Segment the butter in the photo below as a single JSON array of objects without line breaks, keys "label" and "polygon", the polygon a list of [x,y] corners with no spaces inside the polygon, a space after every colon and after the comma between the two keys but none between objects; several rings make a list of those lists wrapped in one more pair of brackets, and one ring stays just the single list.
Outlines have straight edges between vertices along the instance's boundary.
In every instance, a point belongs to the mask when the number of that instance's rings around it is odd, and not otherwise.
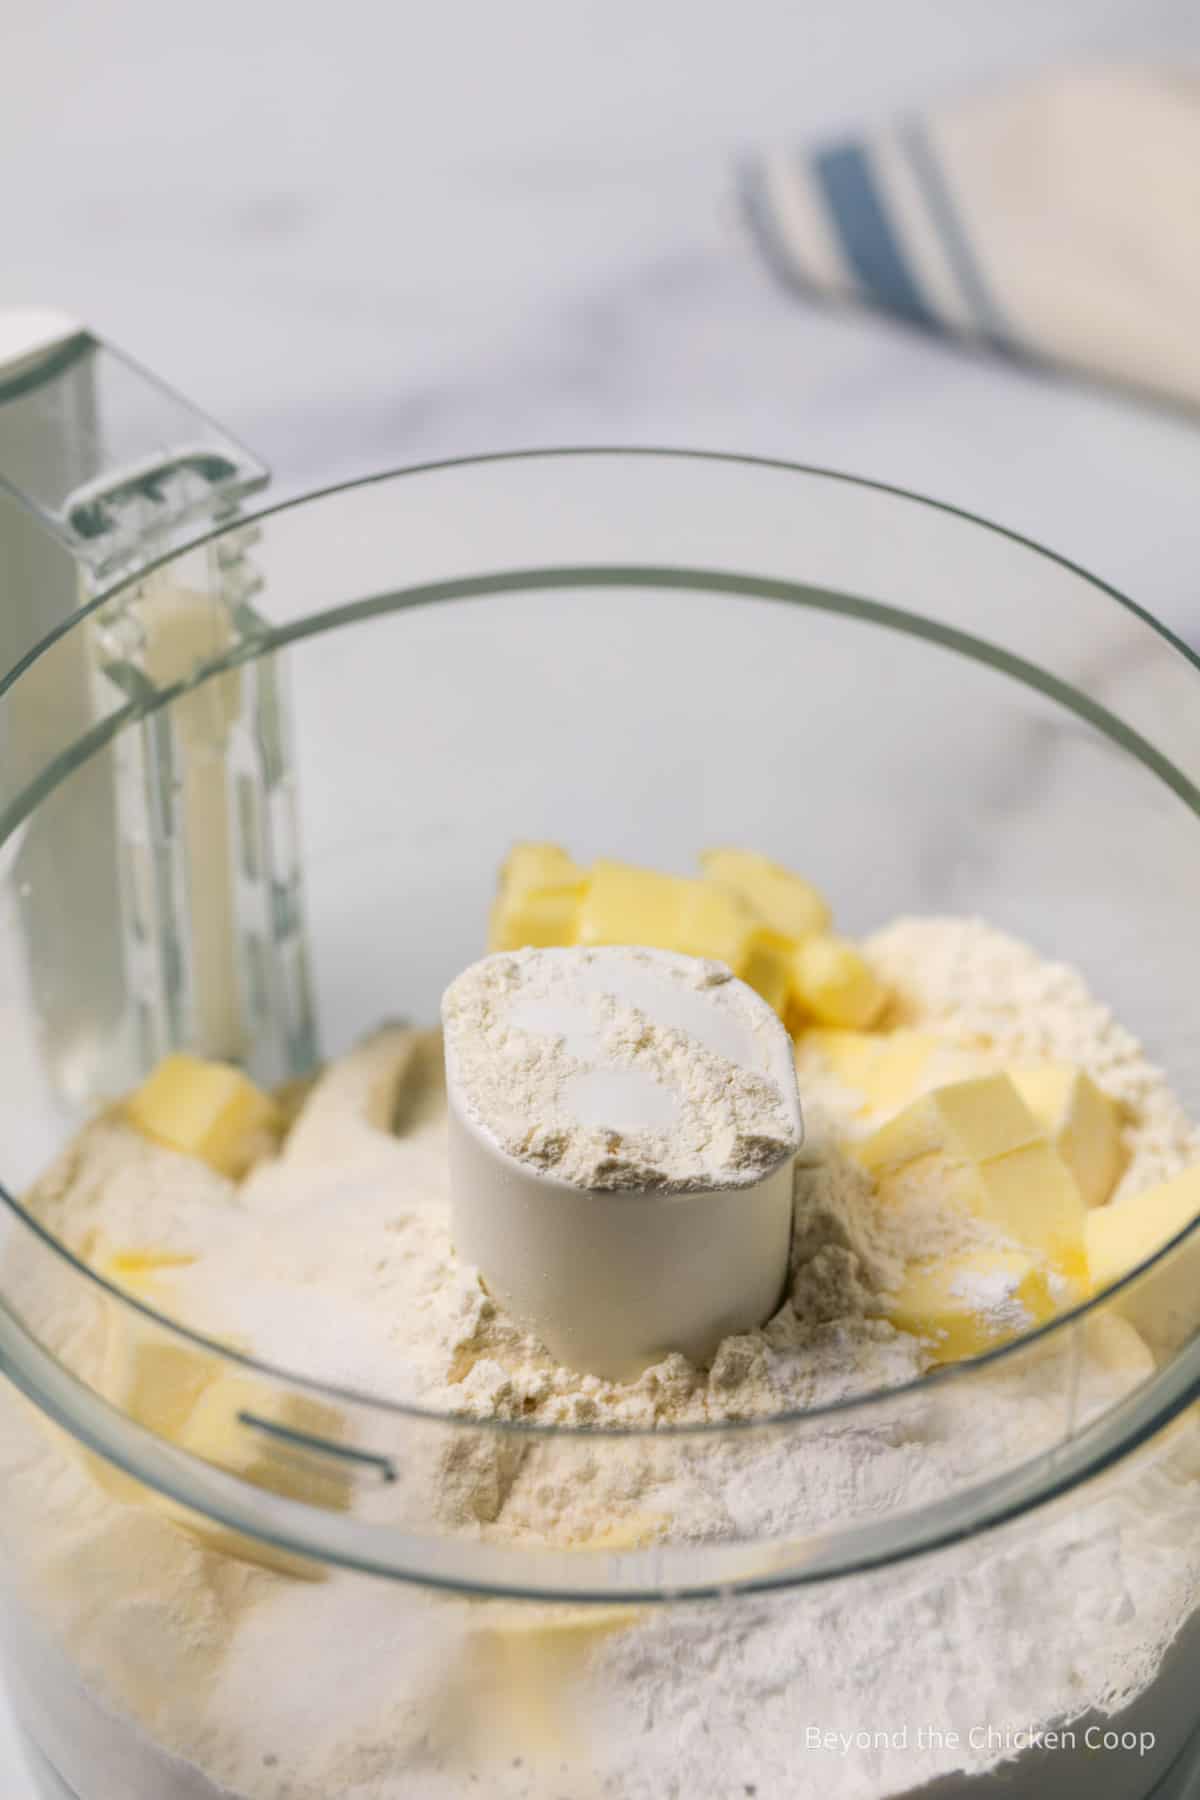
[{"label": "butter", "polygon": [[752,932],[739,976],[751,987],[782,1017],[787,1008],[791,986],[793,943],[767,927],[761,927]]},{"label": "butter", "polygon": [[923,1092],[975,1074],[983,1061],[979,1053],[963,1050],[928,1033],[906,1027],[880,1033],[811,1026],[797,1034],[796,1049],[802,1068],[810,1068],[809,1055],[815,1055],[839,1085],[860,1098],[857,1116],[870,1125],[881,1125]]},{"label": "butter", "polygon": [[[1200,1164],[1194,1165],[1172,1180],[1090,1212],[1087,1221],[1087,1242],[1094,1283],[1098,1291],[1115,1283],[1163,1247],[1200,1217]],[[1180,1261],[1188,1262],[1186,1253]]]},{"label": "butter", "polygon": [[859,951],[846,940],[824,932],[804,939],[793,951],[791,1001],[798,1019],[812,1018],[822,1025],[866,1029],[875,1024],[887,1004],[888,993]]},{"label": "butter", "polygon": [[636,1512],[597,1528],[585,1537],[572,1544],[573,1548],[616,1552],[646,1547],[662,1536],[667,1522],[663,1515]]},{"label": "butter", "polygon": [[503,1736],[519,1756],[558,1759],[583,1748],[577,1689],[595,1650],[606,1638],[639,1622],[643,1610],[631,1606],[491,1607],[492,1624],[475,1634],[468,1669],[468,1706],[481,1709],[493,1742]]},{"label": "butter", "polygon": [[722,962],[741,975],[756,927],[754,915],[735,894],[707,880],[672,876],[601,858],[594,864],[580,910],[577,941],[582,945],[629,945],[665,949]]},{"label": "butter", "polygon": [[1104,1205],[1118,1183],[1127,1161],[1122,1141],[1120,1106],[1100,1089],[1083,1071],[1067,1064],[1048,1064],[1037,1068],[1012,1070],[1012,1078],[1021,1096],[1076,1179],[1086,1205],[1094,1207]]},{"label": "butter", "polygon": [[[492,1729],[510,1734],[514,1749],[524,1754],[557,1756],[578,1745],[579,1733],[575,1689],[595,1649],[609,1636],[638,1624],[645,1609],[627,1605],[532,1607],[489,1605],[491,1624],[476,1635],[471,1662],[471,1702],[497,1714]],[[644,1547],[660,1535],[665,1522],[660,1515],[634,1514],[600,1527],[571,1547],[583,1550],[616,1552]]]},{"label": "butter", "polygon": [[[346,1511],[351,1497],[344,1464],[324,1453],[290,1445],[280,1433],[294,1433],[336,1445],[345,1432],[338,1410],[313,1396],[274,1388],[252,1372],[224,1367],[215,1379],[203,1385],[179,1439],[182,1448],[256,1486],[325,1510]],[[248,1419],[262,1420],[269,1429],[264,1431]]]},{"label": "butter", "polygon": [[571,885],[583,886],[588,872],[574,860],[566,849],[554,843],[534,841],[519,841],[512,846],[501,868],[499,884],[501,891],[522,892],[544,887]]},{"label": "butter", "polygon": [[942,1152],[959,1161],[980,1163],[1030,1145],[1042,1137],[1042,1129],[1007,1074],[996,1074],[948,1084],[921,1096],[857,1147],[857,1158],[872,1173],[899,1166],[934,1152]]},{"label": "butter", "polygon": [[207,1162],[214,1170],[235,1180],[243,1176],[256,1160],[274,1150],[283,1125],[283,1111],[271,1096],[261,1091],[238,1068],[185,1053],[175,1053],[162,1060],[143,1084],[126,1099],[125,1117],[144,1135],[179,1152]]},{"label": "butter", "polygon": [[1090,1290],[1086,1235],[1087,1210],[1070,1170],[1045,1137],[1008,1076],[1000,1074],[950,1084],[919,1098],[857,1147],[858,1160],[876,1176],[881,1201],[890,1205],[927,1204],[932,1196],[949,1213],[957,1212],[986,1224],[1005,1244],[1037,1259],[1040,1267],[1058,1278],[1062,1301],[1082,1300]]},{"label": "butter", "polygon": [[730,891],[746,904],[769,930],[791,940],[798,940],[827,928],[831,920],[830,908],[818,890],[801,877],[757,852],[727,848],[703,851],[699,860],[707,877]]},{"label": "butter", "polygon": [[949,1213],[956,1212],[990,1227],[1008,1244],[1034,1256],[1063,1283],[1061,1298],[1065,1304],[1081,1300],[1090,1292],[1085,1234],[1086,1212],[1074,1181],[1052,1147],[1042,1140],[980,1163],[962,1162],[935,1150],[880,1173],[878,1193],[885,1206],[927,1205],[932,1198]]},{"label": "butter", "polygon": [[[1198,1163],[1168,1182],[1088,1212],[1086,1224],[1086,1241],[1093,1283],[1098,1292],[1114,1284],[1158,1252],[1200,1217],[1200,1167]],[[1155,1348],[1170,1353],[1193,1334],[1200,1288],[1200,1242],[1192,1242],[1174,1253],[1165,1264],[1112,1302]]]},{"label": "butter", "polygon": [[1025,1251],[981,1247],[942,1258],[934,1264],[911,1265],[885,1313],[894,1325],[928,1342],[934,1363],[944,1363],[980,1355],[1050,1320],[1057,1310],[1044,1269]]},{"label": "butter", "polygon": [[575,863],[566,850],[552,843],[524,842],[513,846],[501,870],[497,894],[489,920],[488,948],[492,951],[574,944],[580,903],[588,878],[587,871]]},{"label": "butter", "polygon": [[[322,1451],[295,1444],[244,1420],[248,1414],[283,1433],[294,1432],[336,1445],[344,1435],[344,1424],[337,1410],[312,1397],[278,1389],[253,1372],[230,1365],[203,1346],[169,1335],[164,1328],[112,1303],[101,1386],[104,1396],[136,1423],[178,1447],[258,1487],[328,1510],[346,1510],[351,1500],[350,1485],[343,1465]],[[128,1503],[147,1505],[163,1513],[207,1547],[291,1574],[320,1579],[320,1567],[256,1538],[252,1539],[183,1506],[90,1453],[87,1462],[99,1483]],[[189,1260],[140,1251],[119,1253],[108,1259],[106,1270],[151,1304],[157,1299],[155,1275]]]},{"label": "butter", "polygon": [[197,1258],[188,1253],[148,1249],[112,1250],[99,1261],[100,1272],[115,1283],[138,1293],[152,1285],[152,1278],[159,1273],[191,1266]]},{"label": "butter", "polygon": [[1041,1255],[1069,1285],[1062,1299],[1069,1303],[1085,1299],[1090,1292],[1089,1265],[1085,1238],[1087,1213],[1079,1189],[1064,1162],[1049,1143],[1040,1140],[978,1164],[972,1171],[975,1182],[972,1211],[1027,1248]]}]

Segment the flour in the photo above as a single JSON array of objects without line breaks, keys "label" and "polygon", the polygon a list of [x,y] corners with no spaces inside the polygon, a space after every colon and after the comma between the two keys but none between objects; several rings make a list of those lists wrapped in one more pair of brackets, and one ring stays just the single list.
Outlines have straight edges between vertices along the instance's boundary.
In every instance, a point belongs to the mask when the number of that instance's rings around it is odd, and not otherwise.
[{"label": "flour", "polygon": [[1014,1334],[1031,1329],[1037,1321],[1019,1296],[1020,1277],[1000,1269],[959,1274],[950,1285],[949,1292],[953,1297],[964,1300],[975,1312],[997,1330]]},{"label": "flour", "polygon": [[[442,1002],[448,1054],[457,1073],[457,1088],[473,1118],[508,1155],[584,1189],[680,1192],[753,1183],[799,1147],[796,1120],[769,1068],[753,1069],[697,1035],[689,1015],[736,1026],[739,1038],[762,1045],[762,1063],[768,1064],[764,1039],[781,1035],[777,1019],[719,963],[638,950],[560,951],[528,950],[489,957],[457,977]],[[627,1077],[671,1110],[669,1129],[590,1127],[572,1096],[579,1081],[602,1069],[609,1087]],[[708,1006],[683,1008],[679,1019],[657,1016],[663,1003],[702,995]],[[584,1031],[560,1028],[562,1019],[582,1024]]]},{"label": "flour", "polygon": [[[966,1738],[974,1724],[1013,1728],[1113,1711],[1141,1695],[1200,1597],[1200,1500],[1185,1439],[1011,1530],[849,1581],[709,1604],[592,1610],[473,1601],[341,1574],[303,1584],[208,1553],[159,1514],[115,1502],[25,1409],[5,1418],[3,1531],[23,1572],[26,1602],[66,1646],[98,1703],[127,1719],[146,1772],[126,1782],[121,1800],[168,1800],[210,1791],[268,1800],[457,1800],[475,1784],[498,1800],[723,1800],[753,1792],[759,1800],[883,1800],[942,1776],[981,1774],[1006,1753]],[[941,1499],[1061,1441],[1068,1397],[1081,1421],[1106,1410],[1147,1373],[1116,1331],[1078,1363],[1073,1343],[967,1381],[920,1385],[885,1409],[837,1412],[838,1402],[913,1382],[925,1365],[923,1346],[873,1315],[912,1245],[847,1153],[857,1100],[814,1072],[802,1083],[809,1137],[798,1172],[790,1299],[764,1329],[727,1339],[706,1369],[673,1355],[624,1386],[568,1372],[495,1306],[449,1245],[440,1055],[436,1037],[389,1027],[319,1078],[281,1158],[262,1164],[238,1190],[105,1119],[89,1128],[36,1189],[30,1204],[86,1254],[149,1243],[183,1247],[197,1260],[158,1276],[161,1309],[304,1373],[441,1411],[583,1427],[702,1425],[806,1411],[807,1423],[720,1435],[503,1439],[468,1434],[430,1453],[421,1500],[443,1531],[500,1543],[592,1547],[618,1527],[638,1543],[807,1542]],[[1129,1107],[1130,1193],[1200,1153],[1194,1133],[1161,1079],[1076,978],[979,923],[902,920],[869,943],[868,956],[899,992],[903,1018],[981,1055],[1075,1059]],[[70,1342],[76,1368],[101,1369],[104,1310],[81,1320],[46,1314],[47,1338]],[[895,1738],[843,1756],[807,1745],[807,1726]],[[373,1491],[363,1516],[402,1522],[411,1484]],[[189,1787],[154,1745],[194,1766]],[[1077,1792],[1091,1794],[1096,1764],[1087,1758]],[[918,1746],[920,1720],[943,1734]]]}]

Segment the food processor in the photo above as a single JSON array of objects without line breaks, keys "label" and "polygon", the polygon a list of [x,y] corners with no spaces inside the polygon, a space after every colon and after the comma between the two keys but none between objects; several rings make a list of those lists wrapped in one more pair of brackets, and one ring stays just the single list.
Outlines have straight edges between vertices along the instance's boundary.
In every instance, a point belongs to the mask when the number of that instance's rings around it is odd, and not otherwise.
[{"label": "food processor", "polygon": [[[1200,1240],[1195,1227],[1112,1290],[1020,1341],[907,1386],[777,1417],[654,1430],[555,1428],[431,1413],[400,1398],[320,1383],[213,1341],[203,1344],[249,1395],[225,1423],[246,1456],[305,1471],[304,1499],[241,1478],[239,1458],[204,1460],[125,1414],[98,1390],[77,1347],[88,1319],[117,1312],[167,1351],[201,1340],[108,1281],[23,1206],[21,1195],[87,1116],[112,1103],[173,1049],[236,1061],[265,1086],[301,1079],[387,1016],[434,1022],[445,985],[479,955],[494,869],[518,834],[685,867],[700,843],[746,841],[825,878],[854,930],[900,913],[978,914],[1080,968],[1200,1118],[1200,1038],[1189,994],[1200,990],[1200,672],[1192,655],[1135,606],[1061,558],[962,512],[862,480],[751,458],[640,450],[532,452],[410,468],[273,508],[264,467],[229,436],[91,333],[55,314],[0,320],[0,981],[7,1050],[0,1175],[0,1433],[32,1417],[64,1469],[84,1457],[251,1563],[288,1570],[297,1591],[295,1662],[274,1672],[280,1691],[304,1694],[304,1602],[329,1582],[378,1585],[381,1606],[428,1621],[430,1642],[524,1619],[675,1621],[701,1663],[706,1633],[791,1609],[819,1624],[834,1602],[905,1621],[937,1617],[948,1668],[987,1668],[987,1691],[1032,1680],[1014,1642],[977,1642],[955,1586],[1018,1582],[1030,1545],[1062,1530],[1076,1550],[1112,1527],[1154,1545],[1165,1469],[1189,1453],[1200,1388]],[[910,1506],[871,1489],[835,1493],[812,1531],[571,1550],[448,1527],[430,1505],[429,1468],[448,1457],[525,1458],[549,1485],[656,1465],[688,1478],[754,1444],[798,1465],[831,1432],[961,1432],[991,1387],[1034,1369],[1042,1402],[1019,1457],[976,1435],[954,1486]],[[102,1556],[70,1560],[53,1595],[32,1577],[22,1535],[28,1493],[0,1521],[5,1672],[43,1794],[80,1800],[207,1800],[237,1792],[200,1745],[183,1763],[158,1732],[190,1670],[190,1646],[116,1627]],[[1200,1616],[1179,1572],[1179,1632],[1160,1663],[1109,1715],[1080,1719],[1075,1750],[1023,1745],[988,1775],[872,1786],[866,1747],[860,1793],[1088,1795],[1098,1800],[1200,1796]],[[504,1688],[505,1730],[482,1730],[471,1678],[438,1718],[448,1788],[417,1769],[398,1793],[507,1792],[546,1734]],[[1093,1402],[1079,1372],[1096,1321],[1132,1305],[1159,1318],[1153,1371],[1111,1405]],[[545,1794],[623,1796],[620,1711],[555,1734]],[[809,1696],[796,1684],[794,1762],[735,1790],[767,1796],[825,1791],[827,1764],[812,1759]],[[1062,1589],[1037,1594],[1048,1616],[1071,1606],[1066,1553]],[[965,1722],[978,1710],[966,1676],[954,1700]],[[910,1719],[930,1710],[915,1673]],[[1200,1454],[1190,1490],[1200,1531]]]}]

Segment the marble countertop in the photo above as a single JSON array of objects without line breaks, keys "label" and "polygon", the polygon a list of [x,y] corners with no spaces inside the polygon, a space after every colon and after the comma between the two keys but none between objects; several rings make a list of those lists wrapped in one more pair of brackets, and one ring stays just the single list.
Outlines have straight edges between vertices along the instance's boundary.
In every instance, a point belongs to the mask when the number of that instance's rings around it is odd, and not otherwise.
[{"label": "marble countertop", "polygon": [[2,299],[53,301],[84,315],[268,456],[285,491],[429,457],[565,442],[661,444],[745,451],[831,465],[915,488],[986,514],[1067,553],[1200,639],[1199,423],[1073,383],[997,365],[868,315],[799,304],[773,286],[739,221],[731,178],[737,151],[761,141],[833,132],[943,94],[1069,57],[1200,57],[1200,14],[1184,0],[843,1],[835,8],[794,7],[783,0],[661,0],[649,9],[632,0],[518,0],[510,7],[315,6],[308,0],[221,1],[184,12],[126,0],[97,9],[61,1],[19,11],[0,70],[0,137],[7,167],[28,172],[23,191],[8,185]]},{"label": "marble countertop", "polygon": [[[761,140],[815,136],[1065,57],[1200,58],[1200,14],[1184,0],[843,0],[835,7],[720,0],[516,0],[504,8],[267,0],[165,9],[144,0],[51,0],[7,19],[0,71],[0,144],[8,173],[0,302],[52,302],[76,312],[202,404],[270,460],[283,492],[431,457],[552,443],[661,444],[747,452],[835,466],[931,493],[1025,532],[1097,571],[1200,645],[1200,422],[1073,382],[1000,365],[865,314],[799,304],[776,287],[747,239],[733,197],[736,154]],[[0,1784],[9,1800],[20,1800],[15,1773]]]}]

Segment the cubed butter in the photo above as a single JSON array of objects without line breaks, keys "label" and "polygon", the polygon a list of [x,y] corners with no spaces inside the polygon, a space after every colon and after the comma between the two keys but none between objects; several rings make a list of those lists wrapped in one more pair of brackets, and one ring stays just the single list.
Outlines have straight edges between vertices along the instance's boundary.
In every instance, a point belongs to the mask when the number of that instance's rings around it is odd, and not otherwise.
[{"label": "cubed butter", "polygon": [[488,1611],[492,1622],[476,1634],[469,1666],[470,1705],[481,1710],[492,1745],[502,1740],[521,1758],[561,1757],[582,1750],[576,1688],[592,1655],[606,1638],[639,1622],[640,1610],[630,1606],[506,1607],[493,1603]]},{"label": "cubed butter", "polygon": [[[1116,1283],[1162,1249],[1200,1217],[1200,1163],[1170,1181],[1088,1212],[1086,1238],[1093,1284],[1098,1292]],[[1194,1335],[1200,1313],[1200,1241],[1188,1241],[1113,1303],[1158,1352],[1169,1354]]]},{"label": "cubed butter", "polygon": [[97,1261],[100,1272],[116,1284],[136,1290],[153,1286],[153,1278],[162,1272],[180,1269],[193,1265],[197,1259],[190,1253],[138,1248],[111,1251]]},{"label": "cubed butter", "polygon": [[1042,1137],[1042,1129],[1007,1074],[996,1074],[948,1084],[921,1096],[860,1144],[856,1153],[863,1166],[874,1173],[901,1166],[923,1156],[939,1151],[958,1161],[977,1163],[1023,1148]]},{"label": "cubed butter", "polygon": [[792,941],[765,927],[761,927],[752,932],[739,976],[782,1016],[787,1007],[791,983]]},{"label": "cubed butter", "polygon": [[913,1097],[937,1043],[932,1036],[907,1029],[881,1035],[846,1029],[812,1027],[802,1032],[797,1039],[797,1053],[815,1052],[839,1084],[862,1097],[861,1112],[892,1113]]},{"label": "cubed butter", "polygon": [[757,925],[753,914],[736,895],[710,881],[668,875],[601,858],[594,864],[581,907],[578,925],[578,943],[588,945],[642,945],[720,961],[740,975]]},{"label": "cubed butter", "polygon": [[1069,1064],[1057,1063],[1010,1071],[1017,1089],[1077,1181],[1086,1204],[1091,1208],[1103,1205],[1116,1187],[1126,1162],[1121,1133],[1121,1117],[1119,1104],[1103,1092],[1085,1072]]},{"label": "cubed butter", "polygon": [[848,941],[823,932],[809,937],[797,944],[792,959],[791,1006],[799,1024],[809,1019],[828,1026],[866,1029],[877,1022],[887,1003],[888,993],[860,952]]},{"label": "cubed butter", "polygon": [[757,852],[725,848],[704,851],[700,860],[706,876],[736,894],[769,929],[787,938],[798,940],[827,928],[831,920],[829,905],[817,889],[801,877]]},{"label": "cubed butter", "polygon": [[572,1548],[618,1552],[646,1547],[662,1536],[666,1521],[662,1515],[636,1512],[597,1528],[575,1542]]},{"label": "cubed butter", "polygon": [[[1200,1216],[1200,1164],[1194,1165],[1172,1180],[1090,1212],[1087,1221],[1087,1241],[1094,1285],[1098,1291],[1117,1282],[1179,1235]],[[1200,1288],[1197,1289],[1197,1309],[1200,1313]]]},{"label": "cubed butter", "polygon": [[179,1440],[187,1451],[261,1488],[327,1510],[346,1510],[351,1496],[343,1463],[321,1450],[310,1450],[304,1443],[289,1441],[289,1434],[337,1446],[345,1431],[337,1409],[312,1396],[271,1387],[262,1377],[227,1367],[200,1391]]},{"label": "cubed butter", "polygon": [[149,1321],[136,1317],[128,1309],[122,1314],[113,1313],[110,1319],[102,1384],[106,1398],[140,1425],[173,1442],[179,1443],[195,1406],[205,1388],[220,1374],[220,1362],[199,1346],[172,1337]]},{"label": "cubed butter", "polygon": [[1084,1300],[1091,1291],[1086,1243],[1087,1211],[1074,1178],[1054,1148],[1044,1140],[1025,1145],[974,1166],[975,1190],[973,1210],[976,1216],[988,1221],[1023,1247],[1041,1256],[1067,1285],[1059,1297],[1063,1306]]},{"label": "cubed butter", "polygon": [[566,849],[554,843],[534,841],[521,841],[512,846],[500,871],[500,888],[515,892],[553,886],[581,885],[587,880],[587,871],[575,861]]},{"label": "cubed butter", "polygon": [[1058,1279],[1061,1305],[1075,1304],[1090,1292],[1085,1236],[1087,1213],[1072,1177],[1049,1144],[1041,1140],[976,1164],[935,1150],[879,1173],[877,1185],[881,1202],[896,1208],[935,1205],[949,1215],[960,1214],[988,1226],[1009,1245],[1038,1258],[1043,1266]]},{"label": "cubed butter", "polygon": [[587,871],[575,863],[566,850],[556,844],[529,842],[514,844],[501,870],[497,895],[490,914],[488,948],[492,951],[574,944],[580,902],[588,879]]},{"label": "cubed butter", "polygon": [[906,1028],[880,1033],[811,1026],[800,1033],[795,1044],[802,1071],[814,1067],[808,1059],[814,1055],[839,1085],[862,1099],[857,1115],[865,1121],[884,1122],[928,1088],[966,1077],[978,1066],[975,1056],[922,1031]]},{"label": "cubed butter", "polygon": [[1050,1320],[1057,1310],[1046,1275],[1033,1257],[1022,1250],[979,1248],[941,1258],[939,1262],[909,1266],[901,1286],[888,1305],[886,1315],[894,1325],[928,1342],[934,1362],[944,1363],[980,1355]]},{"label": "cubed butter", "polygon": [[[289,1441],[291,1433],[336,1445],[345,1434],[340,1413],[313,1397],[275,1389],[263,1378],[229,1365],[199,1344],[191,1344],[113,1302],[101,1388],[106,1398],[139,1425],[186,1451],[258,1487],[329,1510],[346,1510],[352,1497],[344,1466],[327,1452]],[[96,1456],[88,1456],[89,1466],[102,1485],[128,1503],[153,1506],[211,1549],[290,1573],[316,1579],[322,1571],[306,1560],[236,1532],[147,1487]],[[266,1422],[267,1430],[245,1421],[244,1414]],[[153,1291],[145,1277],[135,1287]]]},{"label": "cubed butter", "polygon": [[125,1116],[144,1135],[182,1153],[204,1161],[220,1173],[236,1180],[245,1174],[255,1161],[274,1150],[283,1124],[282,1110],[271,1096],[261,1091],[238,1068],[182,1052],[167,1056],[125,1102]]},{"label": "cubed butter", "polygon": [[489,928],[488,949],[494,951],[575,944],[583,886],[559,886],[529,890],[514,897],[497,902],[492,911]]}]

